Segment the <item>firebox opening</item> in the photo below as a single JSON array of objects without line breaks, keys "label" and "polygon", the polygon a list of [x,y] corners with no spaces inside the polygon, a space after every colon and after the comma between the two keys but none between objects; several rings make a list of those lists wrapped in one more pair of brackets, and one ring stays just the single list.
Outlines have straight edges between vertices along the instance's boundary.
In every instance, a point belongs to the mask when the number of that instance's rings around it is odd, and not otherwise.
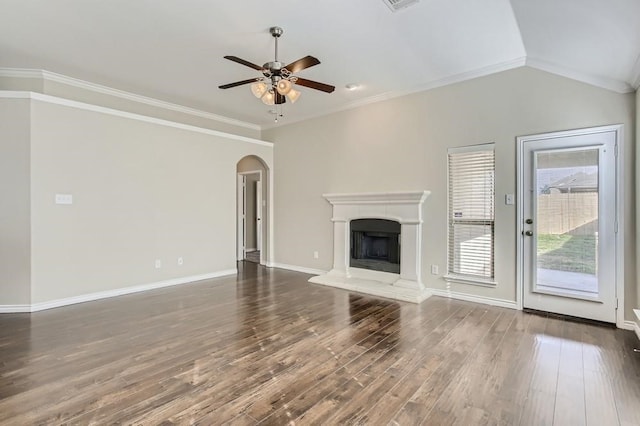
[{"label": "firebox opening", "polygon": [[383,219],[358,219],[350,221],[351,235],[351,247],[350,266],[354,267],[374,270],[393,273],[400,273],[400,242],[401,224],[395,221]]}]

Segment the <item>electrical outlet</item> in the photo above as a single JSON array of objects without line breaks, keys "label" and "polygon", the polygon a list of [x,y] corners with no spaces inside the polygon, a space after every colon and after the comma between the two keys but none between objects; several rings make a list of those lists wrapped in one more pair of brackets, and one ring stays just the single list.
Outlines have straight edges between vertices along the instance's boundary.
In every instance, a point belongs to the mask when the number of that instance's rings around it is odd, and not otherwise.
[{"label": "electrical outlet", "polygon": [[319,253],[318,251],[314,251],[313,253],[314,259],[318,259],[319,257]]},{"label": "electrical outlet", "polygon": [[180,266],[182,266],[184,262],[183,258],[181,257],[180,256],[177,260],[177,264]]},{"label": "electrical outlet", "polygon": [[156,269],[160,269],[162,267],[162,263],[160,259],[156,259],[155,262],[155,267]]},{"label": "electrical outlet", "polygon": [[56,194],[55,197],[55,202],[56,204],[65,205],[69,205],[73,204],[73,198],[72,194]]},{"label": "electrical outlet", "polygon": [[439,269],[438,265],[431,265],[431,273],[434,275],[438,275],[439,273]]}]

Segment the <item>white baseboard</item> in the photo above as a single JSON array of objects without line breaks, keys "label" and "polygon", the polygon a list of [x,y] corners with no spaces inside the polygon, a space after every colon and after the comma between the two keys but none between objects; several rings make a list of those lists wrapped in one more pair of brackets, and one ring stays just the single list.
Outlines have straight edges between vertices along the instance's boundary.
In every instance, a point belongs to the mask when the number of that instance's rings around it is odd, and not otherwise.
[{"label": "white baseboard", "polygon": [[266,267],[272,267],[289,270],[308,274],[315,275],[323,275],[327,273],[327,271],[304,267],[273,262],[274,263],[267,263]]},{"label": "white baseboard", "polygon": [[637,322],[633,321],[625,321],[622,327],[620,328],[627,330],[634,331],[640,341],[640,326]]},{"label": "white baseboard", "polygon": [[455,292],[441,289],[427,288],[433,295],[472,302],[507,308],[512,309],[518,309],[517,303],[513,301],[482,296],[472,295],[465,293]]},{"label": "white baseboard", "polygon": [[172,286],[181,285],[219,277],[237,274],[237,268],[205,274],[176,278],[153,283],[115,289],[48,301],[27,305],[0,305],[0,313],[14,313],[35,312],[74,304],[92,301],[124,295]]},{"label": "white baseboard", "polygon": [[31,305],[25,304],[22,304],[18,305],[0,305],[0,314],[5,313],[27,313],[31,312]]}]

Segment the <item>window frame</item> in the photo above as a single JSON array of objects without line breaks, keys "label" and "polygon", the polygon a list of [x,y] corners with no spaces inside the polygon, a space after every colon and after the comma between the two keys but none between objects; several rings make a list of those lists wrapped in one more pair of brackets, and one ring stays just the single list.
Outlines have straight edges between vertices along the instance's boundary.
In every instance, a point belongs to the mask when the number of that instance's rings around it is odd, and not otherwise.
[{"label": "window frame", "polygon": [[[447,221],[446,225],[447,229],[446,260],[446,273],[444,276],[445,281],[488,287],[495,287],[497,283],[495,275],[496,245],[495,215],[496,203],[496,178],[495,143],[480,144],[447,149],[447,171],[446,175],[447,183]],[[450,251],[453,235],[452,229],[454,219],[452,215],[451,185],[450,154],[481,152],[482,151],[493,151],[493,218],[489,220],[487,219],[461,219],[459,223],[470,225],[487,226],[487,221],[491,227],[491,265],[492,277],[484,277],[479,275],[463,274],[456,273],[451,271],[453,266]]]}]

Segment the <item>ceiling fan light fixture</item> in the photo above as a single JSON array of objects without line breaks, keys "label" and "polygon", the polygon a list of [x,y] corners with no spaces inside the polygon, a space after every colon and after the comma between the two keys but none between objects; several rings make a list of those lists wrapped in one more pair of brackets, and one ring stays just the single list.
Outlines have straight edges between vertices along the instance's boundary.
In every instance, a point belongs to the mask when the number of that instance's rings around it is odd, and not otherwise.
[{"label": "ceiling fan light fixture", "polygon": [[292,85],[290,81],[287,79],[280,79],[277,83],[277,87],[276,85],[277,90],[281,95],[285,95],[289,94],[292,89]]},{"label": "ceiling fan light fixture", "polygon": [[253,83],[251,86],[251,91],[253,95],[257,98],[261,98],[267,91],[267,86],[264,82],[260,81],[259,82]]},{"label": "ceiling fan light fixture", "polygon": [[267,91],[261,98],[263,103],[267,105],[274,105],[275,103],[275,95],[273,91],[271,90],[269,91]]},{"label": "ceiling fan light fixture", "polygon": [[282,117],[282,105],[287,101],[294,103],[299,99],[301,92],[292,88],[296,85],[302,86],[327,93],[331,93],[335,90],[334,86],[298,77],[296,73],[321,63],[318,59],[309,55],[287,64],[278,60],[278,39],[284,31],[279,27],[271,27],[270,32],[275,42],[275,56],[273,61],[267,62],[261,66],[235,56],[228,55],[223,58],[250,68],[261,73],[261,77],[256,77],[218,86],[219,89],[228,89],[243,85],[250,85],[251,93],[266,105],[271,106],[275,105],[279,112],[276,117]]},{"label": "ceiling fan light fixture", "polygon": [[291,102],[291,103],[295,103],[300,96],[301,92],[298,91],[292,88],[291,88],[289,92],[288,91],[287,96]]}]

